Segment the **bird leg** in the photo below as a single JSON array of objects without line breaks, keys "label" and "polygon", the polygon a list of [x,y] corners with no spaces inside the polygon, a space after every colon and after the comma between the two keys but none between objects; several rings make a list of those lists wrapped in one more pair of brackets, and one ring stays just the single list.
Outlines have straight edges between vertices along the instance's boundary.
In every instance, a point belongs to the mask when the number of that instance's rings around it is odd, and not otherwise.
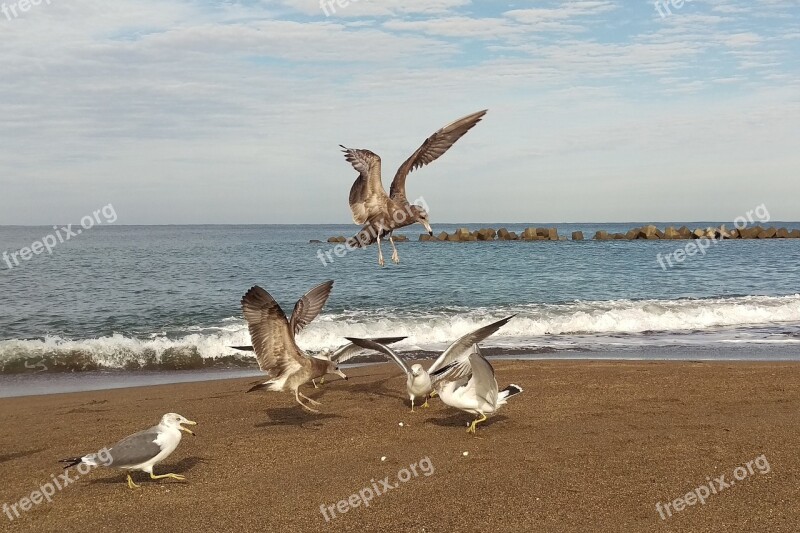
[{"label": "bird leg", "polygon": [[318,405],[316,406],[322,405],[321,403],[316,401],[312,399],[307,397],[301,393],[298,391],[299,396],[311,403],[313,405]]},{"label": "bird leg", "polygon": [[385,266],[385,264],[382,253],[381,246],[381,238],[380,236],[381,230],[379,227],[378,234],[377,242],[378,250],[378,263],[381,267]]},{"label": "bird leg", "polygon": [[172,473],[169,473],[161,475],[156,475],[151,472],[150,475],[151,479],[156,480],[165,478],[169,478],[179,480],[185,480],[185,477],[181,475]]},{"label": "bird leg", "polygon": [[414,412],[414,397],[411,397],[411,412]]},{"label": "bird leg", "polygon": [[318,387],[315,380],[313,379],[312,378],[312,383],[315,389],[318,388]]},{"label": "bird leg", "polygon": [[133,481],[129,472],[127,475],[128,488],[133,489],[140,488],[140,486],[133,482]]},{"label": "bird leg", "polygon": [[307,410],[313,413],[318,414],[321,412],[308,406],[303,403],[300,399],[298,395],[299,391],[295,390],[296,394],[295,395],[297,403],[302,407]]},{"label": "bird leg", "polygon": [[487,418],[485,414],[481,413],[481,417],[473,421],[470,425],[467,431],[469,433],[477,434],[476,433],[476,425],[487,420]]},{"label": "bird leg", "polygon": [[421,406],[424,408],[429,408],[428,399],[427,395],[425,401],[425,403]]},{"label": "bird leg", "polygon": [[432,390],[429,396],[431,398],[432,398],[436,397],[438,394],[436,390]]},{"label": "bird leg", "polygon": [[319,383],[320,385],[324,385],[325,376],[324,378],[324,375],[321,379],[320,377],[320,381]]},{"label": "bird leg", "polygon": [[393,240],[392,232],[390,232],[389,235],[389,240],[393,250],[393,253],[391,258],[394,263],[397,264],[400,262],[398,252],[396,248],[395,244]]}]

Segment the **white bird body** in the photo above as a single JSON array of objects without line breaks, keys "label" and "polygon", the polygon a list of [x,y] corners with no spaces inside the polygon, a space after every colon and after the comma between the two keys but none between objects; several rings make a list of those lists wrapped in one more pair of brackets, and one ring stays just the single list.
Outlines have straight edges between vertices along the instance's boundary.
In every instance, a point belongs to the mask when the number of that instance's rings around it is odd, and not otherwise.
[{"label": "white bird body", "polygon": [[[476,344],[474,350],[464,363],[459,363],[460,368],[456,369],[437,384],[437,392],[444,403],[450,406],[472,414],[477,417],[470,425],[468,432],[475,433],[476,425],[497,412],[499,408],[506,404],[509,397],[523,392],[522,388],[517,385],[511,384],[503,390],[499,391],[492,366],[482,355]],[[463,377],[466,371],[469,377]]]},{"label": "white bird body", "polygon": [[510,316],[464,335],[451,344],[434,362],[427,371],[419,363],[409,366],[402,358],[389,348],[382,344],[369,339],[347,338],[351,343],[357,346],[376,350],[388,356],[406,372],[407,376],[406,386],[413,412],[416,398],[426,398],[423,407],[427,407],[427,399],[439,380],[448,374],[452,368],[459,368],[463,369],[468,366],[467,360],[470,355],[472,346],[493,334],[509,321],[514,316]]}]

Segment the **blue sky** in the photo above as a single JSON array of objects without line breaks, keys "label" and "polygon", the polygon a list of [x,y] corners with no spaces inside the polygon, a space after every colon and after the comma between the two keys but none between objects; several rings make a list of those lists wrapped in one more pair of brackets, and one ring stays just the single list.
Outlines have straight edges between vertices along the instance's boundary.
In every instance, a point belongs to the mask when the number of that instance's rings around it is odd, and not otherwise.
[{"label": "blue sky", "polygon": [[374,150],[382,157],[386,188],[397,166],[434,130],[465,114],[488,107],[487,118],[435,163],[415,172],[408,180],[409,198],[425,197],[433,222],[481,221],[532,222],[730,220],[763,203],[775,220],[800,220],[800,2],[784,0],[694,0],[656,10],[653,2],[610,0],[505,2],[457,0],[358,0],[324,13],[319,1],[294,0],[238,2],[47,0],[23,13],[15,1],[3,0],[10,16],[0,13],[0,124],[0,224],[70,223],[111,202],[122,224],[207,223],[345,223],[351,219],[346,199],[355,174],[338,151],[338,144]]}]

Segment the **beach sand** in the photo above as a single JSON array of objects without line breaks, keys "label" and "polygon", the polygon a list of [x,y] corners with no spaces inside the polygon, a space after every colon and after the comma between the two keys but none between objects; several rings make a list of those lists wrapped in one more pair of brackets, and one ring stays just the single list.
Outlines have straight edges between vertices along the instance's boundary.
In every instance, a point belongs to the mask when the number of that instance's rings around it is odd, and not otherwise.
[{"label": "beach sand", "polygon": [[[494,363],[501,388],[512,381],[526,389],[472,436],[465,432],[470,416],[431,400],[431,408],[410,412],[398,368],[389,364],[351,369],[349,382],[332,377],[321,389],[306,388],[304,393],[323,402],[321,415],[308,414],[295,405],[291,394],[265,392],[243,393],[254,380],[243,379],[0,400],[0,503],[14,504],[61,471],[56,460],[93,451],[157,422],[164,412],[176,411],[198,422],[196,437],[186,436],[177,451],[155,471],[185,474],[187,481],[150,481],[145,474],[134,474],[142,489],[128,490],[124,474],[110,470],[94,470],[13,521],[0,513],[1,531],[285,531],[422,532],[531,531],[642,532],[665,531],[800,531],[800,438],[800,365],[784,363],[742,363],[519,361]],[[763,455],[762,467],[718,493],[663,520],[655,506],[679,498],[723,474],[730,483],[737,468]],[[332,506],[388,476],[391,484],[413,463],[420,466],[407,482],[326,522],[319,506]]]}]

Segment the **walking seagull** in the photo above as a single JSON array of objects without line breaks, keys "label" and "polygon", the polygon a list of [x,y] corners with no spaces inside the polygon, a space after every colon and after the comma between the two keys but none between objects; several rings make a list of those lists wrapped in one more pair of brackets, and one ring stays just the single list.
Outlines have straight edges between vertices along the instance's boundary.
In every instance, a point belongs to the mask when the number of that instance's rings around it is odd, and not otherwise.
[{"label": "walking seagull", "polygon": [[407,362],[391,349],[384,345],[367,339],[347,338],[351,342],[364,348],[369,348],[380,352],[388,356],[403,369],[407,376],[406,388],[411,402],[411,410],[414,411],[415,399],[420,396],[425,398],[424,408],[428,408],[428,396],[434,389],[437,382],[446,377],[453,367],[464,366],[471,352],[472,346],[482,341],[497,331],[511,319],[513,315],[478,329],[461,337],[450,345],[434,362],[427,371],[419,364],[408,366]]},{"label": "walking seagull", "polygon": [[457,120],[434,133],[399,167],[391,184],[389,196],[385,191],[382,182],[380,157],[371,151],[363,149],[352,149],[341,145],[346,159],[360,173],[350,190],[349,202],[354,222],[364,226],[351,241],[356,241],[356,246],[363,247],[378,242],[378,262],[380,266],[385,266],[381,248],[381,239],[387,234],[393,251],[392,258],[393,263],[399,263],[399,257],[393,238],[393,231],[419,222],[429,234],[433,235],[427,212],[422,206],[409,204],[406,194],[406,178],[410,172],[434,161],[440,157],[457,141],[480,121],[488,110],[483,110]]},{"label": "walking seagull", "polygon": [[[340,347],[333,352],[326,349],[315,355],[315,357],[324,358],[336,363],[341,364],[350,359],[363,354],[365,349],[356,345],[351,342]],[[368,339],[382,344],[389,345],[405,339],[407,337],[383,337]],[[253,346],[232,346],[231,348],[242,351],[254,352]],[[320,380],[320,385],[324,384],[324,375]],[[312,380],[314,387],[318,388],[315,380]]]},{"label": "walking seagull", "polygon": [[154,480],[168,478],[179,480],[185,480],[184,476],[172,473],[157,475],[153,474],[153,467],[168,457],[177,447],[181,440],[183,431],[195,436],[195,433],[180,424],[196,425],[196,423],[176,413],[167,413],[161,419],[159,424],[150,428],[131,435],[123,439],[108,449],[81,457],[65,459],[58,461],[65,464],[65,469],[82,463],[91,466],[103,466],[127,470],[127,481],[130,489],[139,488],[131,479],[130,471],[142,471],[150,474],[150,478]]},{"label": "walking seagull", "polygon": [[[254,286],[246,293],[241,302],[244,317],[247,322],[257,360],[261,370],[270,373],[271,379],[250,389],[248,392],[265,388],[271,391],[294,390],[296,402],[304,408],[315,413],[320,412],[308,406],[301,401],[301,397],[314,405],[322,405],[299,392],[299,387],[307,382],[324,376],[329,373],[337,374],[347,380],[347,377],[339,368],[337,363],[326,358],[309,356],[298,347],[295,341],[295,330],[291,323],[299,323],[306,315],[304,311],[298,315],[298,321],[294,321],[297,306],[290,322],[282,309],[270,294],[259,286]],[[326,282],[332,286],[333,282]]]},{"label": "walking seagull", "polygon": [[523,392],[522,388],[512,383],[499,392],[493,368],[487,359],[481,353],[476,343],[473,351],[466,360],[456,363],[456,368],[445,376],[437,385],[437,391],[442,401],[446,404],[474,415],[478,417],[468,426],[467,432],[476,434],[477,424],[486,421],[489,415],[495,414],[499,408],[507,403],[508,398]]}]

